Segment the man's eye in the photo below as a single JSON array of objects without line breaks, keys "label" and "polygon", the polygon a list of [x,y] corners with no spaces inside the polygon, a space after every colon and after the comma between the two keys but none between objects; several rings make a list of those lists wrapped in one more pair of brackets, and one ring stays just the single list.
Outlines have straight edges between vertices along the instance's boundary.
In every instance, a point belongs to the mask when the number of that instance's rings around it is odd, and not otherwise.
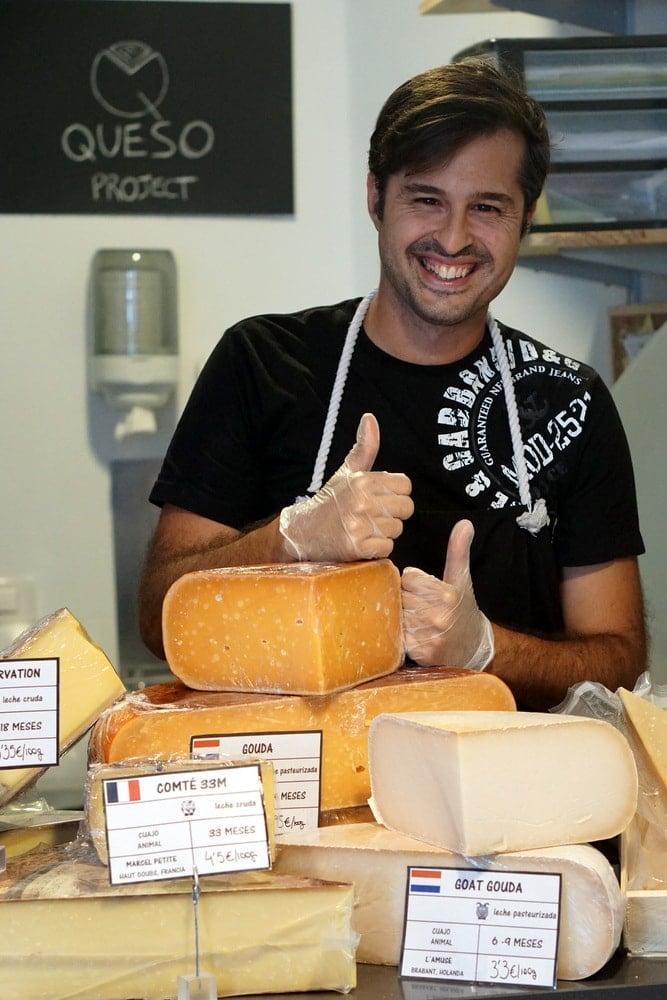
[{"label": "man's eye", "polygon": [[476,210],[485,213],[499,213],[500,211],[499,207],[495,205],[484,203],[478,203],[475,207]]},{"label": "man's eye", "polygon": [[415,199],[418,204],[422,204],[432,206],[439,204],[436,198],[427,196],[423,196]]}]

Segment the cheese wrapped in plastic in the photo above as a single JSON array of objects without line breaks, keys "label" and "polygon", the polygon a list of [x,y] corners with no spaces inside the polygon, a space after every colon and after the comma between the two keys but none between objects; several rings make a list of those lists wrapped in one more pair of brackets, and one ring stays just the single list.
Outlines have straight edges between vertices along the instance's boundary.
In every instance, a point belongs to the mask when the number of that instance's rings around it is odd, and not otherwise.
[{"label": "cheese wrapped in plastic", "polygon": [[201,690],[244,691],[309,695],[332,693],[395,671],[404,661],[402,625],[400,575],[393,563],[386,559],[342,564],[300,563],[201,570],[183,575],[172,584],[163,601],[162,627],[165,656],[171,671],[190,688]]},{"label": "cheese wrapped in plastic", "polygon": [[[20,634],[12,644],[0,653],[0,676],[9,681],[18,668],[2,661],[18,659],[59,659],[59,753],[63,753],[87,732],[103,710],[125,693],[125,686],[105,654],[68,609],[62,608],[41,620],[33,627]],[[45,772],[46,767],[0,769],[0,805],[4,804],[28,788]]]},{"label": "cheese wrapped in plastic", "polygon": [[368,766],[368,726],[379,713],[404,709],[513,710],[516,703],[507,685],[491,674],[447,668],[414,669],[403,668],[393,674],[330,696],[312,697],[271,695],[234,692],[195,692],[178,683],[156,685],[128,695],[102,715],[92,731],[89,746],[89,761],[109,763],[190,753],[192,737],[215,734],[253,734],[322,731],[320,809],[325,811],[365,805],[370,793]]},{"label": "cheese wrapped in plastic", "polygon": [[[0,971],[3,1000],[62,1000],[63,996],[85,1000],[160,1000],[177,997],[177,980],[195,972],[192,881],[186,878],[111,886],[107,869],[95,858],[78,850],[53,853],[31,852],[11,863],[0,887],[0,918],[4,930],[0,943]],[[268,871],[202,877],[197,906],[201,972],[215,977],[218,997],[326,990],[348,993],[356,984],[355,948],[358,939],[351,927],[353,893],[352,886],[296,876],[280,876]]]},{"label": "cheese wrapped in plastic", "polygon": [[577,980],[592,976],[610,959],[620,943],[626,902],[610,864],[599,851],[588,845],[576,845],[506,854],[472,860],[437,848],[393,832],[377,824],[350,824],[279,836],[275,870],[279,872],[348,881],[356,887],[353,926],[360,936],[357,954],[358,961],[371,964],[397,965],[400,958],[408,867],[473,869],[479,878],[487,872],[534,872],[562,875],[560,927],[557,957],[558,979]]}]

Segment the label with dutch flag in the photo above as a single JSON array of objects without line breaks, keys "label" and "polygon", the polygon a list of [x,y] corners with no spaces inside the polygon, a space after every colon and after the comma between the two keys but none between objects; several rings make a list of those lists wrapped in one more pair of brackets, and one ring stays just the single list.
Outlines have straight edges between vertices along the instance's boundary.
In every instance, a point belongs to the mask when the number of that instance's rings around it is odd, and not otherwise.
[{"label": "label with dutch flag", "polygon": [[201,767],[102,780],[110,880],[114,884],[159,880],[193,875],[195,867],[199,875],[270,868],[269,838],[260,765],[255,763],[221,767]]},{"label": "label with dutch flag", "polygon": [[191,737],[190,752],[192,757],[205,760],[266,760],[272,762],[275,778],[275,802],[276,832],[280,834],[317,828],[319,821],[321,780],[322,730],[284,732],[257,732],[233,734],[199,734]]},{"label": "label with dutch flag", "polygon": [[498,870],[408,866],[406,885],[406,912],[399,972],[404,978],[431,979],[502,986],[525,985],[555,988],[560,909],[561,875]]}]

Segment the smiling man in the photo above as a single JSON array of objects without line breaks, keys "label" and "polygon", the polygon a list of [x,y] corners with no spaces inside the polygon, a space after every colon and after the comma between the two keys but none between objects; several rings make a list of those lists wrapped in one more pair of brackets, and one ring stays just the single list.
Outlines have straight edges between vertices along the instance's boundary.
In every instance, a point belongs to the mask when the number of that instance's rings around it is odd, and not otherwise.
[{"label": "smiling man", "polygon": [[380,112],[369,148],[368,209],[378,234],[380,276],[377,290],[363,299],[245,320],[226,332],[204,368],[181,419],[150,498],[163,509],[145,563],[140,592],[140,618],[145,644],[162,656],[160,613],[164,594],[175,578],[193,569],[274,562],[392,558],[401,570],[407,654],[416,665],[451,665],[492,671],[509,683],[521,707],[544,709],[560,701],[570,686],[585,679],[630,688],[645,665],[646,641],[637,556],[643,552],[628,445],[605,384],[590,367],[496,321],[489,307],[511,276],[549,167],[549,138],[543,111],[520,88],[485,62],[466,61],[423,73],[396,89]]}]

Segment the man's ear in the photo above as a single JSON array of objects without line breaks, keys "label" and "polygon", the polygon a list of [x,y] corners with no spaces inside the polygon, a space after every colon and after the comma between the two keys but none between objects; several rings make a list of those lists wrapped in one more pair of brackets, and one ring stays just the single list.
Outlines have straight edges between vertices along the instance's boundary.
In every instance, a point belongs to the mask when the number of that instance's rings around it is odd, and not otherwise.
[{"label": "man's ear", "polygon": [[381,200],[375,175],[368,172],[366,185],[367,189],[367,208],[376,230],[379,229],[381,221]]},{"label": "man's ear", "polygon": [[526,236],[529,232],[535,217],[537,209],[537,202],[535,202],[526,209],[522,222],[521,237]]}]

